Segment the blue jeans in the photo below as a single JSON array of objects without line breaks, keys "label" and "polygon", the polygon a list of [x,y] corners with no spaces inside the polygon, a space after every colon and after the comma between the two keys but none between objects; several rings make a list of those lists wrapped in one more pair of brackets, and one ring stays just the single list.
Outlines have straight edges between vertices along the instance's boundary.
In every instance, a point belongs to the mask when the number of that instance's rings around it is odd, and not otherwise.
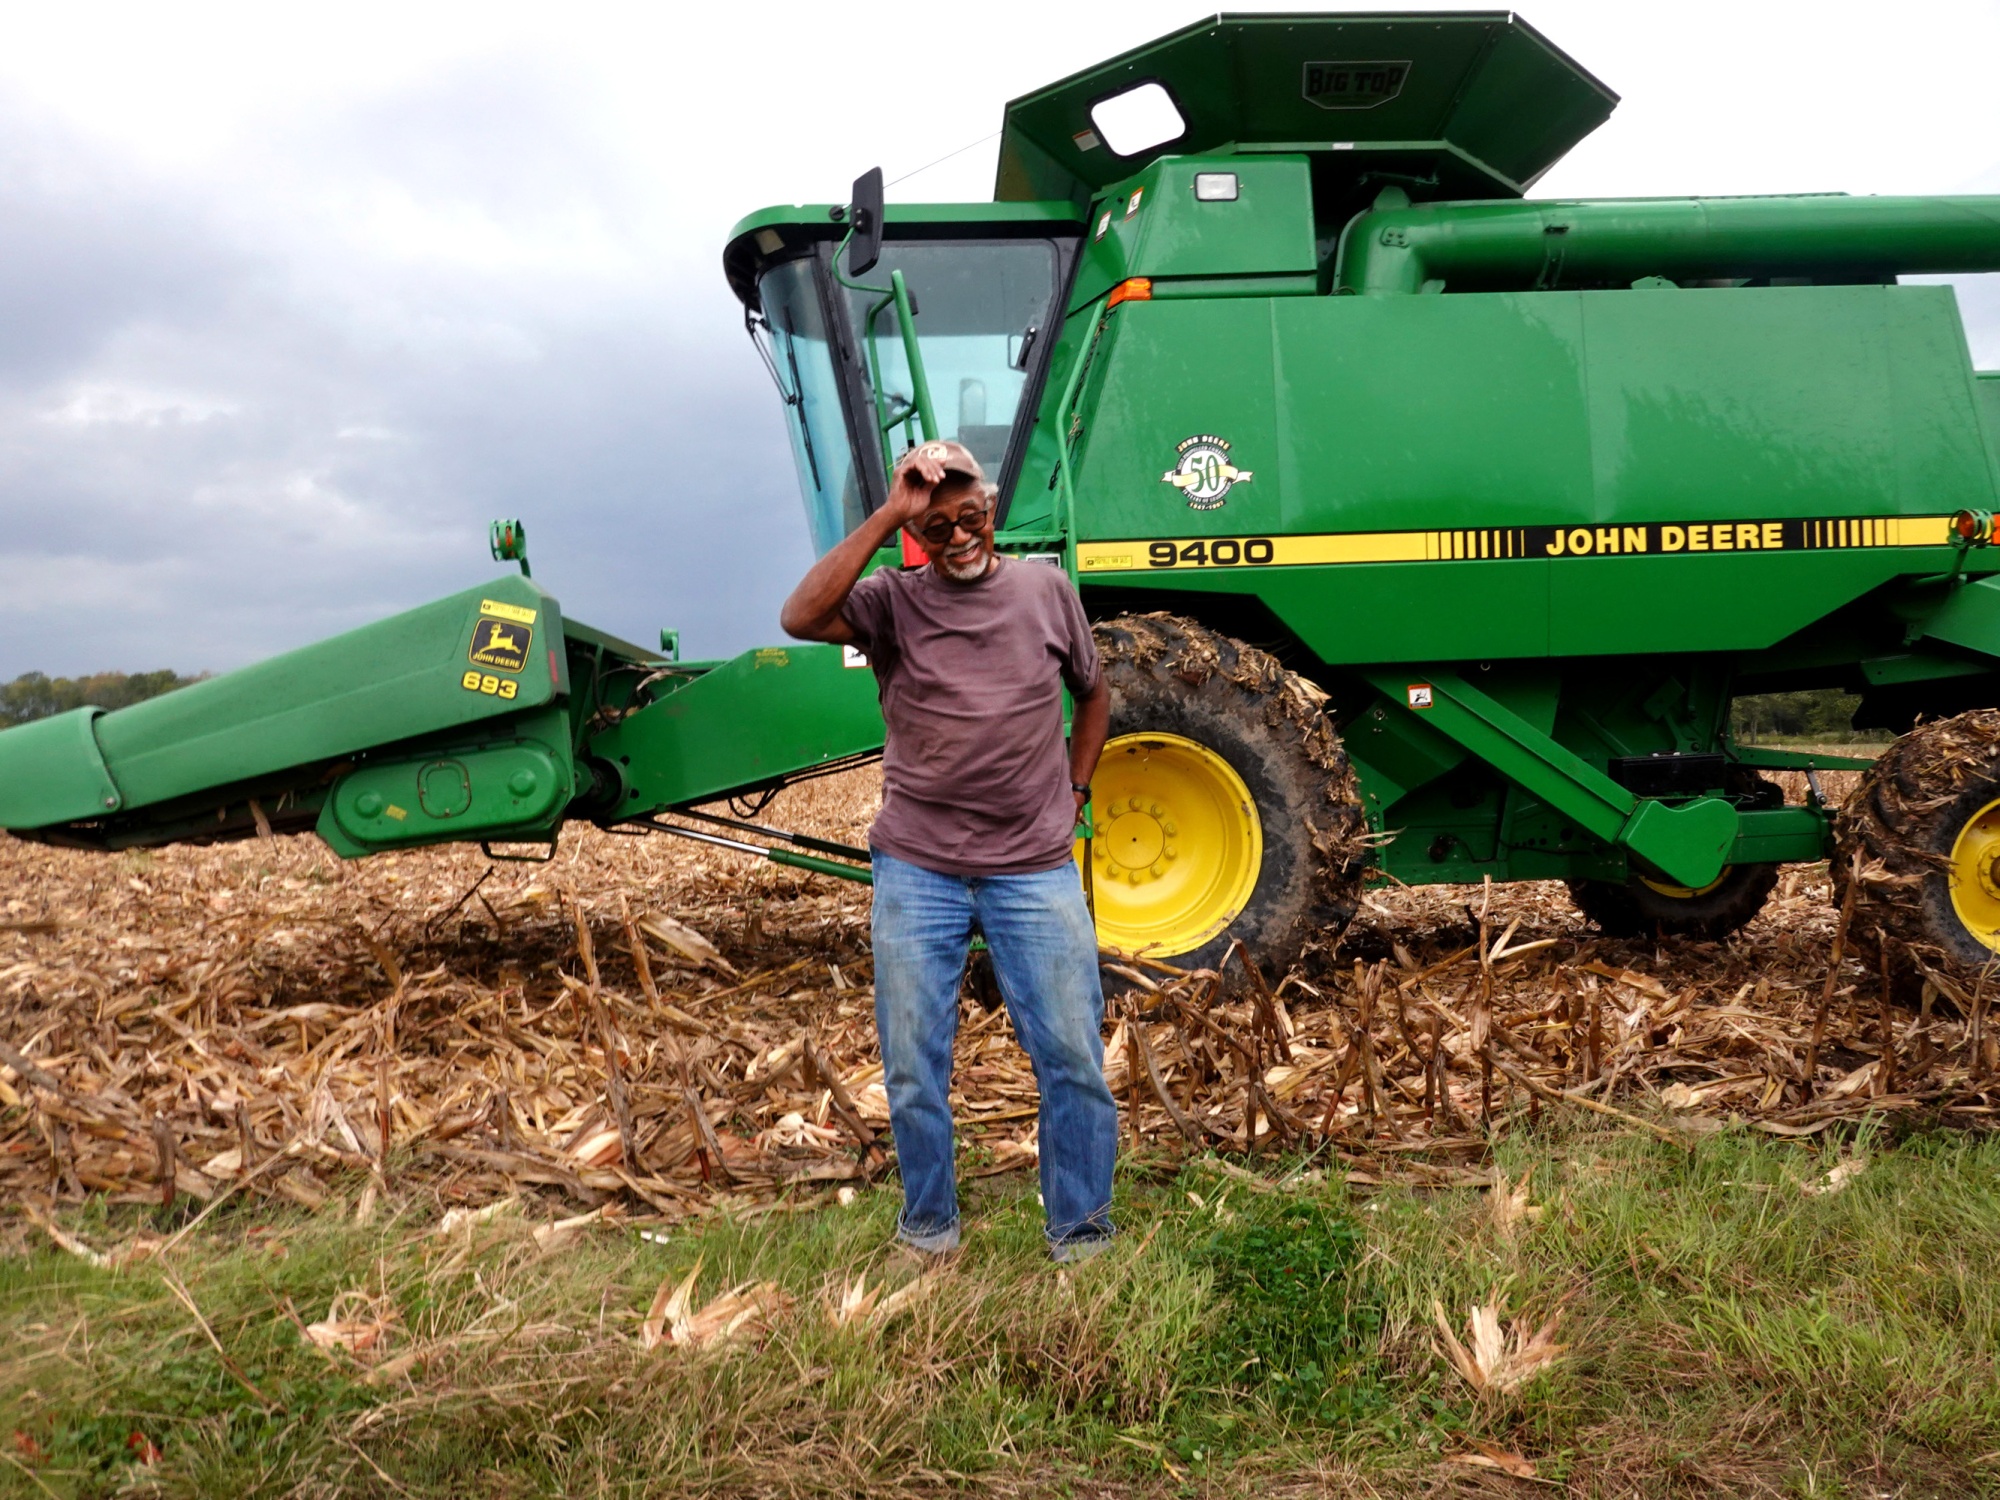
[{"label": "blue jeans", "polygon": [[964,877],[935,873],[875,850],[872,920],[877,1024],[904,1199],[899,1236],[926,1251],[955,1248],[959,1231],[949,1095],[961,982],[973,933],[984,935],[1015,1030],[1033,1065],[1040,1094],[1040,1177],[1048,1241],[1058,1246],[1107,1237],[1113,1232],[1109,1211],[1118,1130],[1116,1106],[1102,1075],[1102,996],[1096,936],[1074,865],[1036,874]]}]

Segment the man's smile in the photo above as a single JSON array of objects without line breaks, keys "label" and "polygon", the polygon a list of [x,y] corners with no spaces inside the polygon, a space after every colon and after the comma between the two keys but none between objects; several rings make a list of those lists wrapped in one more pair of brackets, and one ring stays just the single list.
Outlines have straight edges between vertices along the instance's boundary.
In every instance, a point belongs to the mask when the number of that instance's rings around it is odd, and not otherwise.
[{"label": "man's smile", "polygon": [[957,581],[972,581],[985,575],[990,562],[985,537],[974,535],[961,545],[948,547],[937,554],[936,563],[939,572]]}]

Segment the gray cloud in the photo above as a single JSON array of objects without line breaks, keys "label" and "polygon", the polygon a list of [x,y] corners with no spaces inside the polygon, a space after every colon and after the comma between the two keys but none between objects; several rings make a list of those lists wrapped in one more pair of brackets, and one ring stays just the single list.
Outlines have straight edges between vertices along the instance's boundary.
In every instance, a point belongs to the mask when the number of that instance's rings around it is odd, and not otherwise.
[{"label": "gray cloud", "polygon": [[517,65],[465,70],[272,141],[262,170],[281,183],[288,157],[312,164],[302,203],[281,214],[283,190],[231,202],[227,184],[179,193],[122,180],[88,145],[48,125],[0,113],[0,327],[0,612],[0,674],[123,667],[227,668],[477,582],[497,569],[484,555],[485,522],[499,514],[526,519],[538,576],[576,617],[644,639],[677,624],[692,651],[721,654],[776,637],[776,601],[808,559],[776,403],[749,349],[729,343],[734,307],[713,265],[702,286],[651,267],[626,187],[572,128],[580,113],[551,81]]},{"label": "gray cloud", "polygon": [[[745,341],[717,262],[728,225],[760,203],[827,196],[875,160],[898,174],[991,131],[1005,99],[1188,19],[1160,2],[1091,8],[1023,0],[1003,26],[893,0],[881,23],[907,37],[912,68],[939,56],[979,58],[919,111],[899,90],[833,87],[880,72],[880,37],[823,8],[782,7],[750,60],[729,17],[698,25],[635,8],[595,22],[341,12],[324,67],[311,53],[334,13],[267,11],[254,44],[219,21],[163,15],[157,44],[68,34],[0,57],[0,678],[26,670],[226,669],[492,577],[484,526],[500,514],[527,520],[538,577],[575,617],[643,641],[674,625],[693,654],[718,655],[777,639],[776,605],[809,558],[777,402]],[[1846,188],[1856,191],[1996,190],[1978,178],[1990,7],[1915,7],[1905,40],[1943,71],[1888,134],[1851,103],[1879,66],[1867,7],[1851,6],[1804,39],[1784,17],[1694,1],[1693,22],[1668,34],[1597,0],[1546,0],[1535,21],[1627,95],[1619,114],[1543,185],[1548,195]],[[947,200],[985,195],[994,149],[984,144],[897,190]],[[2000,288],[1993,277],[1958,279],[1976,359],[2000,366]],[[1722,61],[1756,86],[1715,82],[1717,27],[1733,37]],[[211,111],[189,90],[227,85],[243,93]],[[148,110],[173,140],[148,150]],[[1708,79],[1700,109],[1690,109],[1687,77]]]}]

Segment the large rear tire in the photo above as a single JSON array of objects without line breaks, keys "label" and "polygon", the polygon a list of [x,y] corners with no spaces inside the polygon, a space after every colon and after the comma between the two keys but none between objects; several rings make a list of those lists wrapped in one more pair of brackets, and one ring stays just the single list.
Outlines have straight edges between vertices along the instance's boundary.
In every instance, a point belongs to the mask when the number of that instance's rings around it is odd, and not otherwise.
[{"label": "large rear tire", "polygon": [[1268,972],[1288,968],[1310,944],[1332,944],[1353,915],[1370,846],[1352,772],[1319,690],[1264,652],[1177,617],[1160,614],[1117,618],[1095,627],[1110,693],[1110,736],[1093,785],[1096,823],[1092,875],[1100,941],[1112,951],[1156,957],[1183,967],[1213,967],[1238,937]]},{"label": "large rear tire", "polygon": [[1898,998],[1913,999],[1921,984],[1920,964],[1970,989],[1987,969],[2000,974],[2000,710],[1989,707],[1920,726],[1897,739],[1862,777],[1839,813],[1831,871],[1834,897],[1843,902],[1859,855],[1860,873],[1849,932],[1849,944],[1874,968],[1887,958]]}]

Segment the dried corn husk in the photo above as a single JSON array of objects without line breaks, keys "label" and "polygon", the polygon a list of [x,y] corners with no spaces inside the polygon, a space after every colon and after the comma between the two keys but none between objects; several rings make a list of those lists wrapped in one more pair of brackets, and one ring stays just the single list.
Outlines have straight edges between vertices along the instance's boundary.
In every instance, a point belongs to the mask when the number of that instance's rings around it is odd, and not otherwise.
[{"label": "dried corn husk", "polygon": [[1566,1347],[1555,1342],[1553,1336],[1561,1313],[1553,1314],[1538,1328],[1519,1318],[1504,1328],[1498,1307],[1475,1305],[1467,1316],[1468,1339],[1462,1343],[1453,1332],[1442,1305],[1434,1302],[1434,1315],[1447,1358],[1457,1372],[1482,1398],[1513,1393],[1560,1357]]},{"label": "dried corn husk", "polygon": [[[752,1205],[802,1184],[853,1185],[883,1170],[888,1108],[874,1035],[866,889],[692,844],[570,829],[553,867],[492,866],[473,848],[443,848],[340,864],[310,836],[112,856],[0,843],[0,1195],[20,1201],[273,1194],[312,1208],[418,1182],[467,1210],[529,1193],[677,1218],[720,1200]],[[1134,958],[1109,1002],[1106,1073],[1137,1136],[1157,1146],[1246,1154],[1319,1145],[1344,1161],[1352,1181],[1490,1185],[1488,1134],[1550,1108],[1639,1118],[1670,1140],[1718,1118],[1807,1138],[1840,1121],[1903,1108],[1977,1125],[2000,1115],[2000,1037],[1970,1009],[1881,1012],[1872,971],[1848,960],[1826,984],[1835,917],[1823,868],[1788,871],[1761,917],[1730,943],[1610,941],[1589,928],[1555,882],[1495,887],[1489,895],[1459,887],[1373,888],[1333,967],[1269,976],[1266,1002],[1233,962],[1225,975]],[[967,1008],[956,1048],[957,1117],[987,1173],[1035,1165],[1037,1090],[1006,1013]],[[785,791],[773,821],[851,843],[863,839],[880,791],[866,770]],[[1496,1205],[1496,1230],[1517,1233],[1533,1213]],[[636,940],[667,960],[642,974],[628,946]]]},{"label": "dried corn husk", "polygon": [[305,1326],[303,1333],[307,1341],[324,1352],[339,1351],[358,1356],[375,1354],[385,1342],[395,1321],[396,1311],[391,1299],[356,1289],[337,1294],[325,1319]]},{"label": "dried corn husk", "polygon": [[723,1293],[695,1311],[693,1298],[702,1263],[700,1259],[679,1283],[663,1280],[641,1329],[641,1347],[650,1350],[664,1345],[692,1349],[718,1346],[734,1340],[753,1338],[767,1331],[775,1318],[791,1308],[794,1298],[774,1282],[743,1283]]}]

